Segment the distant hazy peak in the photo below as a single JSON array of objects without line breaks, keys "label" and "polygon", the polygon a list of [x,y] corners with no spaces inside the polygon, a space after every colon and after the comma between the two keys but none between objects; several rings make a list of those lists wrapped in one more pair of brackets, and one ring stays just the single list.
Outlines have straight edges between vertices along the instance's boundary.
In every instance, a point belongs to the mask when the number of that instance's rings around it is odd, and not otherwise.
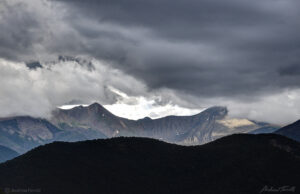
[{"label": "distant hazy peak", "polygon": [[111,111],[108,111],[105,107],[98,103],[94,103],[92,104],[87,107],[86,108],[90,111],[97,113],[106,113],[113,114],[109,112]]},{"label": "distant hazy peak", "polygon": [[43,68],[43,67],[39,61],[33,61],[35,62],[30,62],[26,63],[26,66],[31,70],[36,70],[38,68]]},{"label": "distant hazy peak", "polygon": [[228,112],[228,111],[227,107],[219,106],[215,106],[210,108],[209,108],[198,114],[196,115],[208,114],[213,116],[217,119],[222,119],[227,116]]},{"label": "distant hazy peak", "polygon": [[87,107],[90,108],[104,108],[102,105],[96,102],[91,104]]},{"label": "distant hazy peak", "polygon": [[67,56],[60,55],[59,57],[58,55],[58,61],[65,62],[72,61],[70,62],[75,62],[80,65],[87,68],[90,72],[91,71],[95,70],[95,67],[91,61],[92,60],[87,60],[83,58],[79,57]]},{"label": "distant hazy peak", "polygon": [[76,106],[72,108],[67,109],[61,108],[56,109],[53,113],[52,115],[55,117],[56,117],[61,114],[73,115],[75,117],[79,117],[85,115],[85,116],[92,115],[96,115],[100,114],[102,116],[106,115],[115,116],[103,106],[100,104],[96,102],[87,106],[83,105]]},{"label": "distant hazy peak", "polygon": [[144,117],[144,118],[137,120],[140,121],[149,121],[154,120],[149,117]]}]

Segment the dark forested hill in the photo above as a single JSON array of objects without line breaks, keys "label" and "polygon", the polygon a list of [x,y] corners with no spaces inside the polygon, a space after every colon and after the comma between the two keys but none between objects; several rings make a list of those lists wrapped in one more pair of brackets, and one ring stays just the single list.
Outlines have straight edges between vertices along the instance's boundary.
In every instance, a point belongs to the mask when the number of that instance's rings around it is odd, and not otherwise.
[{"label": "dark forested hill", "polygon": [[55,142],[35,149],[19,157],[0,165],[0,188],[24,188],[41,189],[42,193],[56,194],[109,193],[152,193],[202,193],[206,194],[213,193],[236,193],[240,194],[247,193],[258,193],[266,186],[272,187],[295,186],[297,194],[300,188],[300,144],[287,138],[275,134],[261,135],[254,135],[244,134],[225,137],[208,144],[200,146],[185,147],[166,143],[156,140],[144,138],[118,138],[71,143]]}]

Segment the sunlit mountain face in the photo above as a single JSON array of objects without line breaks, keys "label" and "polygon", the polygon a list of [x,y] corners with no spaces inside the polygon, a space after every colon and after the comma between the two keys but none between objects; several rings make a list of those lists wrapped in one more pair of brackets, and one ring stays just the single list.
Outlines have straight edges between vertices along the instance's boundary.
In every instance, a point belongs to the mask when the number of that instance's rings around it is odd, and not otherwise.
[{"label": "sunlit mountain face", "polygon": [[23,192],[29,193],[33,191],[52,194],[87,193],[240,193],[299,192],[299,172],[300,66],[300,1],[294,0],[183,0],[75,0],[0,0],[0,194]]}]

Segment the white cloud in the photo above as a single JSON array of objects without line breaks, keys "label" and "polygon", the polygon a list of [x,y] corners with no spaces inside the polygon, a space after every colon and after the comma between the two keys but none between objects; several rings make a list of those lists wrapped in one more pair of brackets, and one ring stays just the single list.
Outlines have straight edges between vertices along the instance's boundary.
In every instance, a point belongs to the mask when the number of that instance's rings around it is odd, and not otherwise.
[{"label": "white cloud", "polygon": [[296,121],[300,119],[300,89],[287,89],[282,92],[268,95],[258,98],[253,101],[239,101],[228,98],[210,98],[200,100],[202,104],[206,104],[207,106],[218,105],[227,106],[229,110],[229,118],[246,118],[251,119],[256,121],[260,121],[267,122],[283,126]]},{"label": "white cloud", "polygon": [[300,89],[287,89],[283,91],[283,92],[262,97],[260,100],[251,103],[241,102],[228,102],[228,107],[230,108],[232,116],[245,117],[255,120],[260,121],[264,121],[281,125],[285,125],[296,121],[300,119]]},{"label": "white cloud", "polygon": [[108,90],[106,86],[112,86],[129,92],[131,87],[137,92],[141,91],[145,86],[139,81],[117,70],[110,67],[109,64],[99,61],[93,59],[93,63],[96,69],[91,71],[75,62],[70,61],[64,62],[49,63],[43,64],[45,68],[39,68],[35,70],[29,70],[24,63],[18,63],[0,59],[0,117],[15,115],[27,115],[48,117],[52,109],[65,103],[75,99],[79,99],[84,102],[89,103],[96,101],[105,104],[113,103],[115,94]]},{"label": "white cloud", "polygon": [[196,114],[202,111],[201,109],[192,109],[181,107],[171,102],[167,103],[169,104],[160,105],[155,102],[161,100],[161,96],[152,96],[151,98],[147,98],[143,96],[139,96],[135,97],[133,96],[129,96],[121,91],[114,88],[110,87],[111,91],[112,91],[120,96],[117,102],[111,105],[105,105],[105,109],[106,108],[113,113],[118,116],[133,119],[135,120],[147,117],[154,119],[171,115],[191,115]]},{"label": "white cloud", "polygon": [[29,115],[39,117],[48,117],[53,109],[75,99],[87,104],[98,102],[102,104],[109,110],[116,115],[132,119],[139,119],[147,116],[153,118],[157,118],[169,115],[190,115],[195,114],[208,107],[218,105],[229,107],[229,117],[246,118],[283,125],[300,119],[300,89],[286,89],[284,92],[263,97],[252,102],[231,100],[227,98],[199,98],[168,89],[148,90],[144,83],[113,68],[106,62],[93,59],[95,70],[91,71],[75,62],[69,61],[65,62],[47,63],[43,64],[44,68],[39,68],[35,70],[29,70],[24,63],[18,63],[2,59],[0,59],[0,117],[4,117],[16,115]]},{"label": "white cloud", "polygon": [[[47,63],[43,64],[44,68],[38,68],[35,70],[29,70],[24,63],[18,63],[0,59],[0,79],[1,83],[0,90],[0,117],[19,115],[29,115],[39,117],[49,117],[53,109],[75,99],[79,100],[87,104],[95,102],[99,102],[116,115],[132,119],[138,119],[148,116],[154,118],[170,115],[189,115],[200,112],[200,109],[192,109],[184,108],[172,103],[169,99],[166,103],[157,104],[161,102],[163,97],[155,94],[148,92],[146,87],[142,82],[111,67],[105,61],[92,60],[95,70],[91,71],[87,68],[73,61],[60,61]],[[70,108],[74,106],[68,105],[61,108]]]}]

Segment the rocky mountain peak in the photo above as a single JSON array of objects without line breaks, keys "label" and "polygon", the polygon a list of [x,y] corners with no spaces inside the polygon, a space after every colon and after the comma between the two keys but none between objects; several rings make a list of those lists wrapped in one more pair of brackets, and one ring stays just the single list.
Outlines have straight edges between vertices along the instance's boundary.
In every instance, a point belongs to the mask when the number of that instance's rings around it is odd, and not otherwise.
[{"label": "rocky mountain peak", "polygon": [[140,121],[151,121],[153,120],[149,117],[144,117],[144,118],[137,120]]},{"label": "rocky mountain peak", "polygon": [[208,115],[215,118],[216,119],[221,119],[225,118],[228,114],[228,110],[227,107],[219,106],[216,106],[209,108],[202,112],[196,115],[196,116],[199,115],[207,114]]},{"label": "rocky mountain peak", "polygon": [[87,107],[87,108],[89,112],[92,112],[98,114],[111,114],[108,110],[98,103],[94,103],[90,105]]}]

